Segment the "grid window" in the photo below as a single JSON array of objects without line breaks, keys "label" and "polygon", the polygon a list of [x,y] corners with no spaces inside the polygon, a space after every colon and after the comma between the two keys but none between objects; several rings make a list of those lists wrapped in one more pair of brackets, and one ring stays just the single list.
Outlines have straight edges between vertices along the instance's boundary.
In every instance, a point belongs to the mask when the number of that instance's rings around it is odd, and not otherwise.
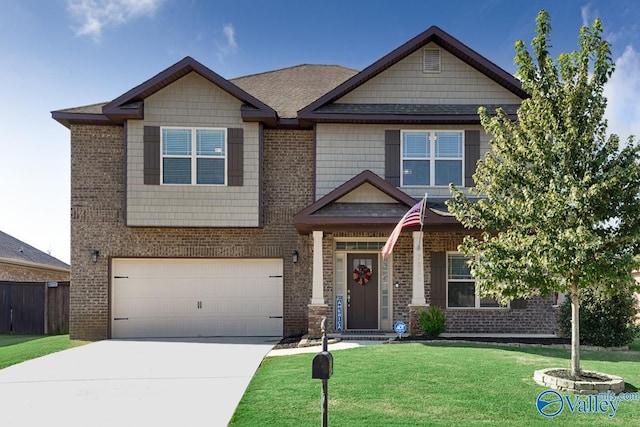
[{"label": "grid window", "polygon": [[162,128],[162,184],[203,184],[226,185],[226,129]]},{"label": "grid window", "polygon": [[402,131],[402,175],[402,186],[448,186],[450,182],[461,187],[463,180],[463,132],[459,131]]},{"label": "grid window", "polygon": [[496,299],[480,297],[476,292],[476,284],[472,274],[468,265],[469,258],[461,254],[455,253],[449,253],[447,256],[447,308],[494,308],[501,307]]}]

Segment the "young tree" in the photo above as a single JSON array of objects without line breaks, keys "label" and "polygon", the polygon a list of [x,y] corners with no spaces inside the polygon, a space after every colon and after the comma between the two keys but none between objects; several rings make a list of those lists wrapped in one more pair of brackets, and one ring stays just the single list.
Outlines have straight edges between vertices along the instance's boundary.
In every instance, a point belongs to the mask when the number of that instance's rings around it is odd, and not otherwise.
[{"label": "young tree", "polygon": [[549,54],[551,29],[549,15],[544,9],[537,16],[536,35],[532,41],[533,58],[521,40],[516,43],[517,76],[531,97],[522,101],[517,120],[513,122],[501,109],[493,116],[483,108],[478,109],[482,125],[492,138],[491,151],[479,162],[470,196],[452,186],[453,199],[448,206],[465,227],[483,230],[481,237],[467,237],[459,249],[472,257],[471,266],[481,294],[508,301],[515,298],[550,295],[553,291],[570,293],[572,305],[572,343],[571,374],[580,375],[579,344],[579,290],[590,283],[606,287],[631,280],[631,271],[638,266],[634,258],[640,251],[640,168],[638,161],[640,147],[632,136],[622,145],[616,135],[606,135],[604,86],[614,69],[608,42],[602,39],[602,23],[596,19],[591,27],[580,28],[577,51],[560,55],[555,62]]}]

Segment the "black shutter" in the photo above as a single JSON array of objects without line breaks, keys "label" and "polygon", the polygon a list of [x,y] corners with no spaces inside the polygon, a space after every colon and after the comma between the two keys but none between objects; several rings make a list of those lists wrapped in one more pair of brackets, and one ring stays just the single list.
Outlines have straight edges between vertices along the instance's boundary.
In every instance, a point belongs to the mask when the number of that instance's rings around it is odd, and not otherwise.
[{"label": "black shutter", "polygon": [[476,169],[477,163],[480,158],[480,130],[467,130],[465,133],[465,170],[464,174],[465,176],[464,187],[471,187],[475,186],[473,175]]},{"label": "black shutter", "polygon": [[400,130],[385,130],[385,180],[390,184],[399,188],[400,184]]},{"label": "black shutter", "polygon": [[444,310],[446,307],[446,252],[431,252],[431,305],[443,308]]},{"label": "black shutter", "polygon": [[160,126],[144,126],[143,141],[144,145],[143,149],[144,153],[144,184],[151,185],[160,185]]},{"label": "black shutter", "polygon": [[527,307],[527,300],[525,299],[519,298],[521,299],[516,299],[512,300],[510,304],[510,308],[516,310],[526,309]]},{"label": "black shutter", "polygon": [[243,128],[228,128],[228,137],[227,141],[228,147],[228,181],[227,179],[228,186],[243,186],[243,169],[244,165],[243,158]]}]

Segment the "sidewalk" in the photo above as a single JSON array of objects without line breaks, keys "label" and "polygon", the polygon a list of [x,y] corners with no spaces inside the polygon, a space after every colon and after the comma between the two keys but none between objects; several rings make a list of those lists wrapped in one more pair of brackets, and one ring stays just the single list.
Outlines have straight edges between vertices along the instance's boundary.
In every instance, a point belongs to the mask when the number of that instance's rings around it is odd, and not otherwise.
[{"label": "sidewalk", "polygon": [[[319,344],[313,346],[289,348],[277,349],[272,349],[265,357],[273,357],[307,353],[318,353],[322,350],[322,346]],[[378,341],[366,340],[360,341],[343,341],[328,344],[328,351],[333,351],[360,347],[365,346],[378,345],[386,343],[388,341],[376,340]]]}]

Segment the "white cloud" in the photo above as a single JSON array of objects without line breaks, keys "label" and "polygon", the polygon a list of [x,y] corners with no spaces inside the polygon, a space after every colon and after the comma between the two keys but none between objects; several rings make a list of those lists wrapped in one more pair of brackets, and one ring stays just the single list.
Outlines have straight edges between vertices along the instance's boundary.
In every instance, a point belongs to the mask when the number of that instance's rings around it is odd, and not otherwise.
[{"label": "white cloud", "polygon": [[235,39],[235,30],[233,24],[228,23],[223,26],[222,31],[224,38],[223,40],[216,40],[217,53],[218,61],[223,62],[225,57],[236,52],[238,47],[238,45]]},{"label": "white cloud", "polygon": [[615,60],[616,67],[614,72],[604,88],[604,94],[608,100],[605,117],[608,121],[608,132],[617,134],[624,142],[629,135],[640,136],[640,103],[637,102],[640,97],[640,54],[634,50],[633,46],[628,45],[622,55]]},{"label": "white cloud", "polygon": [[152,15],[157,9],[163,0],[67,0],[67,8],[71,15],[80,23],[76,30],[76,36],[88,36],[92,38],[96,41],[100,40],[104,28],[113,27],[124,24],[133,19],[143,16]]},{"label": "white cloud", "polygon": [[586,5],[581,7],[581,11],[582,25],[585,26],[590,27],[592,23],[593,19],[591,17],[591,9],[590,5]]},{"label": "white cloud", "polygon": [[237,48],[237,44],[235,40],[235,32],[234,28],[232,24],[226,24],[223,28],[223,32],[225,36],[227,42],[227,46],[232,50],[235,51]]}]

